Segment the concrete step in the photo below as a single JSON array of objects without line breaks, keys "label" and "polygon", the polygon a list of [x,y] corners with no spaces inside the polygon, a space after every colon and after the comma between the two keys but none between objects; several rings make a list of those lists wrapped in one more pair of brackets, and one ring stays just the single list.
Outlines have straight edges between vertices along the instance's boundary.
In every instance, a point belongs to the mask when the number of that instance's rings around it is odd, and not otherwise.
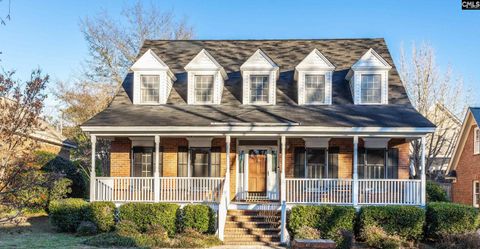
[{"label": "concrete step", "polygon": [[243,221],[227,221],[225,227],[228,228],[280,228],[280,222],[261,222]]}]

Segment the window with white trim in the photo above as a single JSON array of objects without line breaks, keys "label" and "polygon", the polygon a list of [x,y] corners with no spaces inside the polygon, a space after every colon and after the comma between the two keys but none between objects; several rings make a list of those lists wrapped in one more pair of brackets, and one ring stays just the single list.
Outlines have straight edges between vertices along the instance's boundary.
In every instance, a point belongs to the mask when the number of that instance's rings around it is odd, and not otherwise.
[{"label": "window with white trim", "polygon": [[307,104],[320,103],[324,103],[325,101],[325,75],[321,74],[306,74],[305,77],[305,103]]},{"label": "window with white trim", "polygon": [[480,181],[473,181],[473,206],[476,207],[480,207]]},{"label": "window with white trim", "polygon": [[160,77],[157,75],[141,75],[140,77],[141,81],[140,90],[141,103],[159,103]]},{"label": "window with white trim", "polygon": [[362,74],[361,77],[361,102],[365,104],[372,104],[376,103],[380,104],[382,101],[382,83],[381,74]]},{"label": "window with white trim", "polygon": [[478,127],[474,129],[474,154],[480,154],[480,127],[479,129]]},{"label": "window with white trim", "polygon": [[198,103],[213,103],[214,80],[214,75],[195,75],[195,102]]},{"label": "window with white trim", "polygon": [[269,76],[267,75],[254,75],[250,76],[250,103],[253,104],[264,104],[269,103]]}]

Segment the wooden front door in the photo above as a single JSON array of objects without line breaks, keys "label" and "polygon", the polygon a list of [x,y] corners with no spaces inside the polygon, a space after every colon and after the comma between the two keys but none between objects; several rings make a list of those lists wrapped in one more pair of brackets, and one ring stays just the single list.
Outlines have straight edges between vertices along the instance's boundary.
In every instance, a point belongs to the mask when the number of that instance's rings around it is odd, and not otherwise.
[{"label": "wooden front door", "polygon": [[248,192],[266,192],[266,177],[267,155],[267,150],[249,150],[248,163]]}]

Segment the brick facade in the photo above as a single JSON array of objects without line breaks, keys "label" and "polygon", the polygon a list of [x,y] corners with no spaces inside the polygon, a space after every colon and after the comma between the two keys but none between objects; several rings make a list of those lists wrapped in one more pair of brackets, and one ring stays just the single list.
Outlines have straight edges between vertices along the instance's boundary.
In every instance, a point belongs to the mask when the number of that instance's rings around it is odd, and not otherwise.
[{"label": "brick facade", "polygon": [[480,181],[480,155],[474,155],[474,128],[477,126],[472,126],[469,131],[467,136],[466,142],[461,153],[456,169],[456,181],[452,185],[452,200],[455,202],[469,205],[473,205],[473,181]]},{"label": "brick facade", "polygon": [[131,141],[127,138],[117,138],[111,142],[110,157],[111,162],[110,169],[110,176],[115,177],[127,177],[131,175]]}]

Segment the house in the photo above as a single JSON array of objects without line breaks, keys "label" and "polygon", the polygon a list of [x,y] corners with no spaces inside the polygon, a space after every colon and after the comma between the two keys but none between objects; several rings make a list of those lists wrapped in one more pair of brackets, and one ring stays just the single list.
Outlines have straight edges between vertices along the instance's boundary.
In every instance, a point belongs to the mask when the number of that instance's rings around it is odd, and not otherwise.
[{"label": "house", "polygon": [[59,131],[54,127],[43,120],[40,120],[39,124],[39,128],[34,131],[30,136],[38,142],[38,146],[37,150],[52,153],[57,155],[57,156],[70,161],[70,152],[78,147],[74,142],[69,140]]},{"label": "house", "polygon": [[440,180],[444,177],[454,150],[458,136],[462,123],[460,119],[444,105],[439,103],[433,105],[429,114],[433,123],[437,125],[436,133],[430,135],[427,140],[434,140],[427,144],[427,151],[430,151],[427,161],[427,169],[431,179]]},{"label": "house", "polygon": [[452,192],[452,200],[455,202],[480,207],[480,108],[471,107],[468,110],[462,126],[452,158],[449,165],[447,179],[453,180],[451,192]]},{"label": "house", "polygon": [[240,210],[281,210],[268,216],[277,216],[280,234],[269,235],[270,241],[286,241],[286,210],[293,205],[302,204],[371,205],[425,205],[425,171],[421,172],[421,179],[409,179],[409,144],[412,139],[420,139],[425,147],[425,136],[434,131],[435,126],[412,107],[384,39],[326,39],[322,40],[149,40],[145,42],[123,85],[109,106],[83,125],[82,129],[90,134],[94,152],[97,138],[109,139],[111,143],[111,171],[108,177],[91,176],[91,200],[109,200],[119,203],[136,202],[210,203],[218,213],[218,236],[228,243],[244,243],[249,238],[264,239],[248,232],[244,237],[234,237],[232,229],[246,226],[245,221],[255,229],[262,229],[259,217],[247,217],[253,213]]}]

